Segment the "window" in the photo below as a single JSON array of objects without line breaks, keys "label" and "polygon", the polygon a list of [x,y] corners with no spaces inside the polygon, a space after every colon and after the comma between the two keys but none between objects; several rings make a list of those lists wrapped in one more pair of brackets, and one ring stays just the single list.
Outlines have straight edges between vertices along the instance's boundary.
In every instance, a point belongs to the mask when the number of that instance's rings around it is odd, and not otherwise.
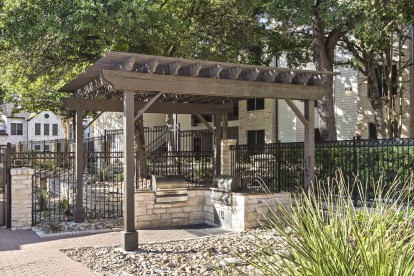
[{"label": "window", "polygon": [[54,136],[58,136],[58,124],[53,124],[52,127],[52,135]]},{"label": "window", "polygon": [[375,123],[369,123],[369,139],[377,139],[377,132]]},{"label": "window", "polygon": [[21,123],[11,123],[11,135],[23,135],[23,124]]},{"label": "window", "polygon": [[247,131],[247,144],[250,145],[264,145],[265,143],[265,131],[263,130],[254,130],[250,131]]},{"label": "window", "polygon": [[35,123],[35,135],[41,135],[41,124],[39,123]]},{"label": "window", "polygon": [[263,110],[264,108],[264,99],[260,98],[255,98],[253,99],[248,99],[247,102],[247,111],[259,110]]},{"label": "window", "polygon": [[228,127],[227,138],[230,139],[236,139],[238,142],[238,131],[239,131],[238,127]]},{"label": "window", "polygon": [[253,130],[251,131],[247,131],[247,138],[248,150],[249,154],[258,154],[262,152],[263,151],[263,147],[260,147],[265,144],[265,131],[263,130]]},{"label": "window", "polygon": [[39,152],[41,150],[41,146],[39,145],[35,145],[34,148],[35,151]]},{"label": "window", "polygon": [[44,145],[44,151],[50,151],[50,145]]},{"label": "window", "polygon": [[44,135],[48,135],[46,136],[50,135],[49,132],[50,132],[49,129],[49,124],[44,124]]},{"label": "window", "polygon": [[48,113],[46,113],[45,115],[44,113],[44,118],[48,119],[50,117]]}]

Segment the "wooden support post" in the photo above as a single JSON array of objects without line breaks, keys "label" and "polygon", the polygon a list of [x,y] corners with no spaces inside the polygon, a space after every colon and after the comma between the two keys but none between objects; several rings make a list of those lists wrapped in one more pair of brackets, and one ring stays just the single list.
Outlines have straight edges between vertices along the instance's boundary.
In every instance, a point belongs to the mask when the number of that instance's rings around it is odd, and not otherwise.
[{"label": "wooden support post", "polygon": [[314,113],[314,105],[315,101],[311,100],[306,100],[304,104],[305,106],[304,111],[305,109],[305,117],[307,121],[307,124],[305,124],[305,128],[304,155],[305,164],[304,177],[304,188],[307,195],[312,189],[315,178],[315,135],[314,122],[315,118]]},{"label": "wooden support post", "polygon": [[215,175],[218,176],[221,174],[221,138],[222,134],[221,123],[222,115],[220,115],[216,114],[217,115],[214,115],[215,135]]},{"label": "wooden support post", "polygon": [[123,118],[124,140],[124,215],[123,213],[124,221],[124,231],[121,232],[121,247],[125,250],[129,251],[138,249],[138,234],[135,229],[134,181],[135,166],[134,149],[134,106],[134,92],[130,91],[124,91],[123,96]]},{"label": "wooden support post", "polygon": [[10,172],[12,159],[11,161],[11,158],[12,150],[11,143],[7,143],[6,154],[5,167],[6,165],[5,171],[6,169],[6,204],[7,202],[6,210],[7,208],[6,215],[6,226],[7,228],[11,228],[12,221],[11,218],[11,206],[12,201],[11,186],[11,176]]},{"label": "wooden support post", "polygon": [[79,223],[85,221],[85,210],[83,206],[83,183],[84,163],[83,140],[83,111],[76,111],[76,143],[75,155],[76,159],[75,162],[76,162],[75,166],[76,174],[76,203],[74,213],[74,222]]}]

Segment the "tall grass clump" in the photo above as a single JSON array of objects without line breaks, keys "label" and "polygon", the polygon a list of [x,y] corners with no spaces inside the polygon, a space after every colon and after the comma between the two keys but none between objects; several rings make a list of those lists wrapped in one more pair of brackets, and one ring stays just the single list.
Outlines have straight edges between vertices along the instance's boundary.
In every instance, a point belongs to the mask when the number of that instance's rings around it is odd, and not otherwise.
[{"label": "tall grass clump", "polygon": [[[382,178],[375,183],[370,184],[374,186],[375,201],[368,202],[366,196],[367,185],[358,182],[349,183],[339,174],[337,178],[329,180],[325,183],[318,183],[313,191],[306,195],[302,193],[296,196],[289,207],[285,207],[277,203],[278,210],[268,216],[266,224],[267,230],[271,233],[272,239],[262,237],[257,235],[253,254],[245,260],[263,275],[373,275],[414,275],[414,213],[412,207],[412,200],[409,196],[412,191],[411,183],[393,183],[387,186],[388,191],[383,191],[384,184]],[[357,189],[360,197],[356,208],[352,199],[352,189]]]}]

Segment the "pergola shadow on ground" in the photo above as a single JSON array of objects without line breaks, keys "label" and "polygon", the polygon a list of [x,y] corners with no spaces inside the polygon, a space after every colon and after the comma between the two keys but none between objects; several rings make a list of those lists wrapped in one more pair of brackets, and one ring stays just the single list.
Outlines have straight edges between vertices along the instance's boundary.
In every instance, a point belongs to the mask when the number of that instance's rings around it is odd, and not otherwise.
[{"label": "pergola shadow on ground", "polygon": [[[250,65],[246,65],[136,54],[121,52],[110,52],[83,73],[60,89],[60,91],[72,93],[74,97],[63,100],[63,104],[71,110],[76,110],[76,202],[74,218],[76,223],[85,220],[85,212],[82,205],[83,167],[83,111],[123,112],[124,144],[124,179],[125,183],[124,202],[124,230],[121,235],[121,246],[126,250],[135,250],[138,245],[138,237],[134,223],[134,182],[135,166],[134,133],[135,121],[145,113],[160,113],[191,114],[197,115],[215,135],[215,175],[220,175],[220,161],[222,126],[222,116],[231,110],[234,102],[251,98],[284,99],[305,127],[305,143],[304,158],[305,162],[304,179],[304,188],[308,191],[314,179],[314,108],[316,100],[321,99],[329,93],[331,88],[324,86],[326,78],[330,77],[336,73]],[[214,129],[204,121],[202,115],[214,115]],[[304,104],[304,115],[299,109],[291,100],[302,100]]]}]

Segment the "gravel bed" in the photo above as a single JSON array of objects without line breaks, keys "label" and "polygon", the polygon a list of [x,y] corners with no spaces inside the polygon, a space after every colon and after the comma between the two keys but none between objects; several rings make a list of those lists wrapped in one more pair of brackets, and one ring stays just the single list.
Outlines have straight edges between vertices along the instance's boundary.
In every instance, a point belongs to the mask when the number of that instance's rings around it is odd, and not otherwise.
[{"label": "gravel bed", "polygon": [[67,232],[75,232],[92,230],[109,229],[119,228],[123,228],[123,218],[114,218],[112,219],[95,219],[87,220],[82,223],[75,223],[71,221],[69,222],[64,221],[60,222],[50,222],[46,221],[33,227],[33,231],[40,231],[46,234],[54,233]]},{"label": "gravel bed", "polygon": [[99,275],[220,275],[226,272],[230,275],[238,275],[239,273],[234,269],[235,267],[248,275],[259,275],[258,271],[251,265],[242,260],[247,259],[257,252],[254,244],[258,242],[257,236],[274,252],[286,252],[286,246],[274,232],[256,229],[247,232],[223,234],[196,239],[192,239],[159,243],[149,243],[140,245],[139,250],[132,252],[126,252],[118,247],[90,247],[62,250],[67,256],[76,261],[82,263]]}]

